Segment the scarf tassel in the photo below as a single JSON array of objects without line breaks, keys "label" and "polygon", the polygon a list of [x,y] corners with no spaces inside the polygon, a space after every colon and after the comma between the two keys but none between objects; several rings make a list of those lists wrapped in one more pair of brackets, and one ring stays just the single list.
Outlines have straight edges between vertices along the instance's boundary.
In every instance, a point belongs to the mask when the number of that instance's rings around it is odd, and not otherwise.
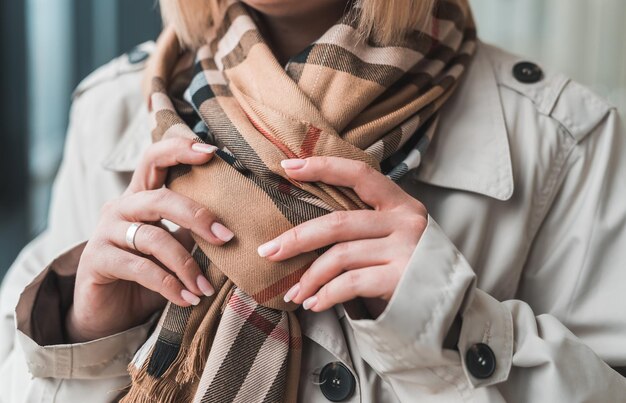
[{"label": "scarf tassel", "polygon": [[157,340],[150,358],[147,370],[148,374],[156,378],[161,378],[170,367],[179,355],[180,349],[180,344],[176,345],[162,340]]},{"label": "scarf tassel", "polygon": [[176,377],[176,382],[180,384],[185,384],[193,382],[200,379],[206,365],[206,364],[212,343],[212,337],[200,337],[193,341],[189,349],[191,351],[195,353],[188,357],[182,362]]},{"label": "scarf tassel", "polygon": [[[184,383],[179,383],[175,376],[172,376],[185,362],[188,356],[187,349],[173,346],[163,347],[168,344],[158,341],[153,348],[149,362],[147,359],[141,367],[137,367],[131,363],[129,369],[133,386],[125,397],[119,403],[142,403],[167,402],[190,401],[192,396],[188,396],[188,389]],[[151,366],[155,373],[159,371],[163,371],[160,376],[156,377],[150,373]],[[161,362],[157,361],[160,356],[164,360]],[[169,365],[166,364],[169,359]]]}]

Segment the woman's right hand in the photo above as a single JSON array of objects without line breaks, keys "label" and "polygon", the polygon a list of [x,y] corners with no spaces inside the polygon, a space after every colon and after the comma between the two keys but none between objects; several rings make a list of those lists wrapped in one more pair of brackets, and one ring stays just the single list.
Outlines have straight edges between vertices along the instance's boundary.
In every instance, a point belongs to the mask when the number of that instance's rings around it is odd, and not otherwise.
[{"label": "woman's right hand", "polygon": [[[180,306],[188,306],[198,304],[202,295],[211,295],[214,290],[189,252],[192,242],[190,231],[214,245],[222,245],[234,236],[232,232],[216,221],[216,217],[207,209],[194,201],[163,187],[168,168],[179,164],[198,165],[205,164],[213,158],[216,148],[207,144],[196,143],[190,139],[176,138],[157,142],[148,148],[127,189],[121,197],[108,203],[103,207],[98,225],[83,251],[77,271],[73,304],[66,317],[66,329],[71,342],[88,341],[114,334],[145,322],[150,315],[163,308],[167,300]],[[132,223],[143,223],[134,235],[136,251],[126,243],[126,233]],[[164,218],[180,226],[180,230],[173,235],[159,224]]]}]

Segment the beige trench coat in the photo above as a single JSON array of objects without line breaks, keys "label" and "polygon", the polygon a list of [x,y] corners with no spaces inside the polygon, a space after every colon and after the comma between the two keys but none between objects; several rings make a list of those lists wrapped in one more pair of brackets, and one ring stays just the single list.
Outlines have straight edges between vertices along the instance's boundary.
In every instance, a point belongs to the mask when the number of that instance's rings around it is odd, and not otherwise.
[{"label": "beige trench coat", "polygon": [[[357,384],[348,402],[626,402],[626,380],[619,373],[626,364],[626,136],[616,110],[587,89],[561,75],[546,74],[540,82],[523,84],[511,73],[519,58],[482,43],[465,81],[443,112],[441,126],[419,172],[407,175],[400,185],[429,208],[430,221],[385,312],[376,320],[352,321],[340,307],[323,313],[300,312],[305,339],[300,391],[301,402],[327,402],[317,377],[327,363],[342,362],[349,371],[340,380],[343,385]],[[48,230],[24,249],[5,279],[1,295],[0,350],[0,402],[110,402],[127,383],[126,365],[147,336],[152,322],[107,338],[74,345],[63,344],[61,311],[69,304],[80,247],[61,253],[89,238],[104,202],[122,193],[143,150],[150,144],[149,119],[140,89],[143,62],[132,64],[124,55],[88,77],[76,91],[65,155],[55,186]],[[443,340],[458,312],[463,321],[457,351],[442,348]]]}]

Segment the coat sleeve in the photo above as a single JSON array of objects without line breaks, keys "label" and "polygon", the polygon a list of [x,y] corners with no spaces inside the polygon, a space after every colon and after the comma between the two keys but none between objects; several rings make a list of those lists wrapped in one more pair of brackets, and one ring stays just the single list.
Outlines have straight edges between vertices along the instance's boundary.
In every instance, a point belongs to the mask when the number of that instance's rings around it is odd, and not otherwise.
[{"label": "coat sleeve", "polygon": [[[626,401],[626,379],[615,370],[626,365],[626,291],[626,151],[626,140],[623,126],[617,111],[611,111],[603,122],[576,145],[565,166],[560,187],[529,252],[516,300],[499,301],[477,287],[474,271],[432,218],[385,312],[375,320],[350,320],[357,343],[364,358],[391,386],[401,402],[411,402],[415,392],[429,390],[435,395],[444,389],[452,389],[459,400],[539,402],[544,401],[582,402],[599,401]],[[462,323],[456,350],[442,347],[449,329],[458,316]]]},{"label": "coat sleeve", "polygon": [[81,137],[78,132],[77,116],[80,112],[79,100],[73,106],[70,115],[70,123],[67,135],[63,160],[53,186],[48,222],[47,228],[23,249],[8,271],[3,281],[0,293],[0,362],[5,362],[6,358],[14,346],[15,328],[14,321],[14,310],[21,292],[53,259],[66,249],[86,239],[89,234],[89,230],[84,223],[92,221],[85,218],[90,214],[84,207],[85,174],[86,168],[80,152],[81,146]]}]

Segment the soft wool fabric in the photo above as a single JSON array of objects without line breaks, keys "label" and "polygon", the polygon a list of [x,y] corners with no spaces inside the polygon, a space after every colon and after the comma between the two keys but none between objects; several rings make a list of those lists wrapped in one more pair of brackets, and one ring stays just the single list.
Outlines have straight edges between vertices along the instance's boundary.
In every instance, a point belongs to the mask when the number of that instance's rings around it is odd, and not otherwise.
[{"label": "soft wool fabric", "polygon": [[[196,51],[193,67],[188,54],[178,55],[176,41],[161,42],[155,55],[156,75],[152,80],[153,140],[181,136],[218,145],[217,157],[205,165],[171,169],[168,187],[205,205],[237,236],[225,246],[216,247],[197,237],[193,255],[218,292],[195,307],[183,308],[168,304],[153,335],[137,353],[129,368],[133,382],[124,402],[184,401],[205,402],[296,402],[300,369],[301,335],[294,304],[283,302],[284,293],[295,284],[320,251],[307,253],[278,264],[257,256],[257,247],[294,226],[333,211],[369,208],[351,190],[318,183],[299,183],[287,177],[280,165],[281,159],[317,156],[337,156],[365,162],[394,180],[417,168],[436,128],[437,113],[454,91],[475,50],[475,30],[467,0],[441,1],[426,26],[407,35],[401,42],[383,45],[364,38],[357,29],[358,4],[321,37],[282,67],[260,33],[251,11],[239,1],[228,1],[207,33],[206,44]],[[174,68],[169,68],[173,54],[180,58]]]}]

